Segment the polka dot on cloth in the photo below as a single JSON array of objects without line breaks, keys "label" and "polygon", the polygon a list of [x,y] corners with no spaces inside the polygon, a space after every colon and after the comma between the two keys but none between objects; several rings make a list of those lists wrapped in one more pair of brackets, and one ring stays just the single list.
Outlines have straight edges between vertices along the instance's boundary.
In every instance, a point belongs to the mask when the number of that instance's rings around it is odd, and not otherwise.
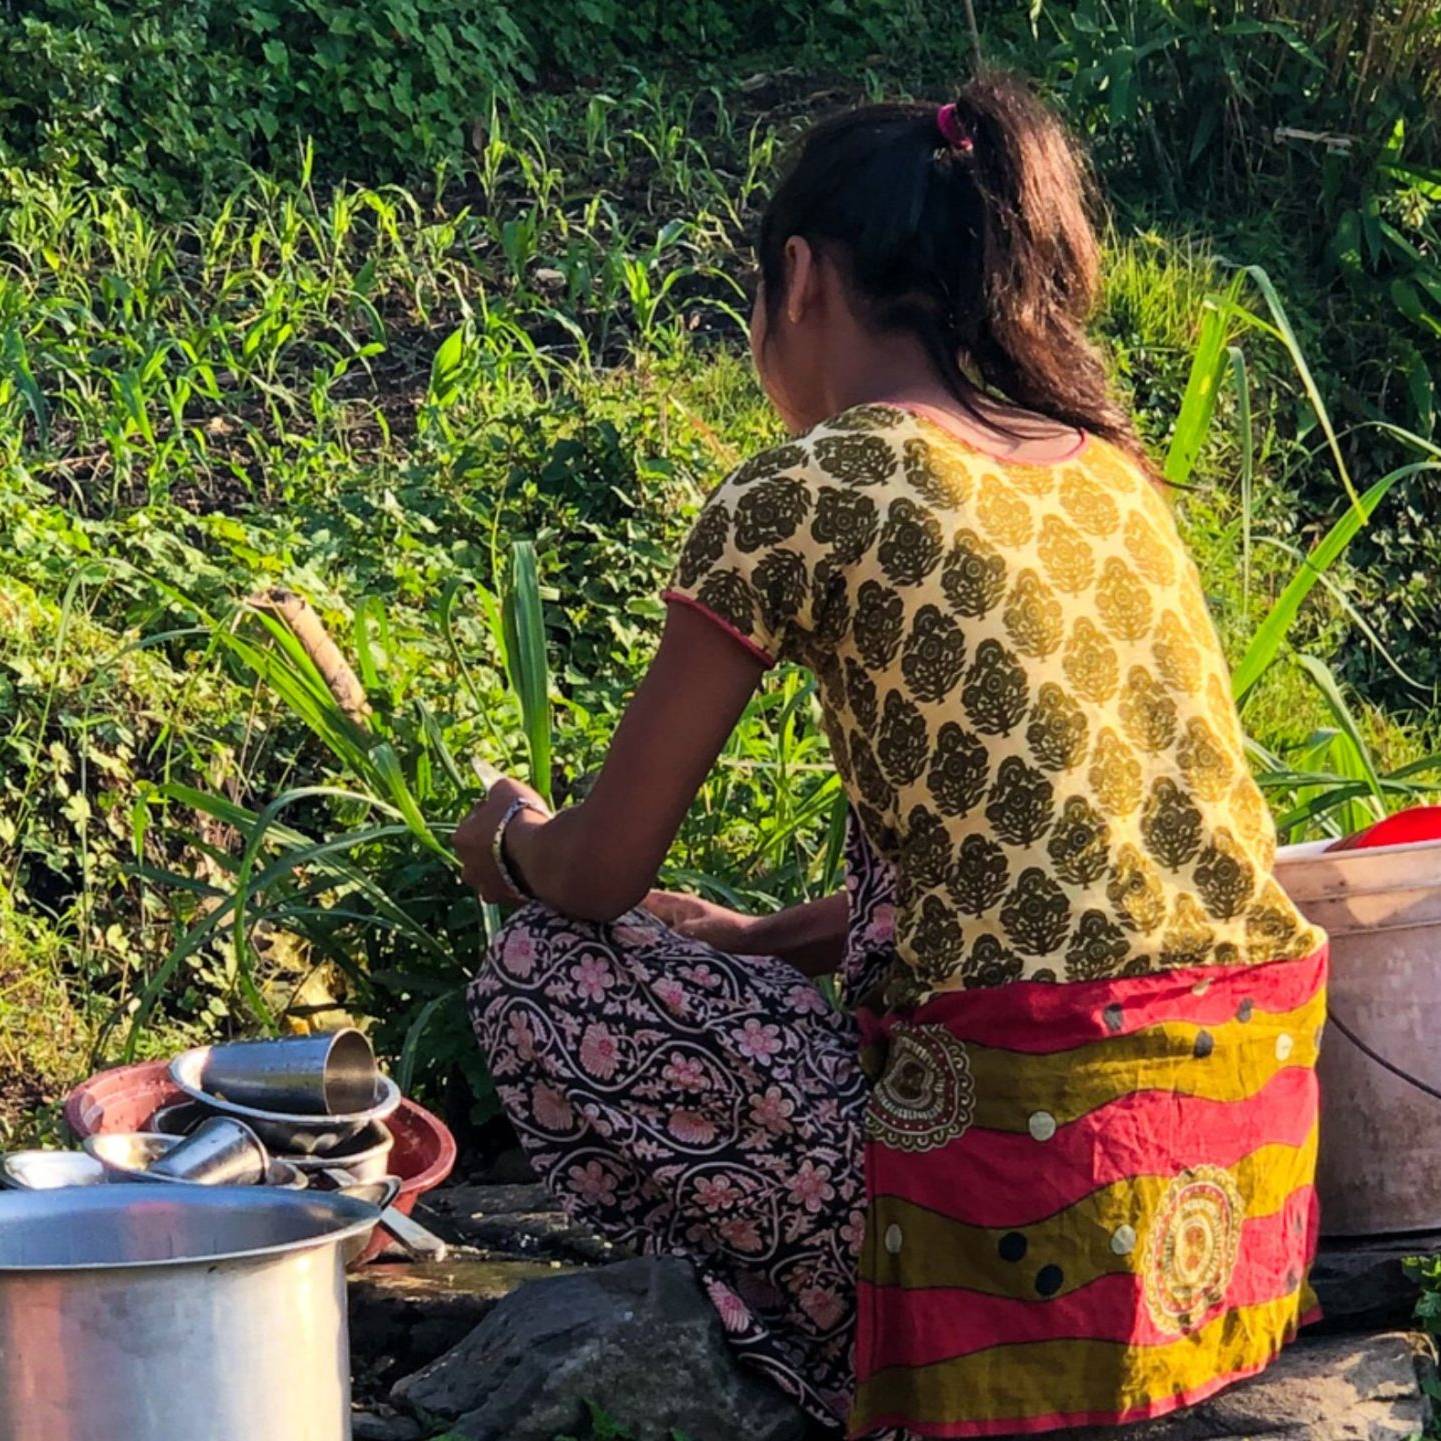
[{"label": "polka dot on cloth", "polygon": [[1055,1134],[1057,1126],[1054,1116],[1045,1111],[1037,1111],[1028,1118],[1028,1127],[1031,1137],[1039,1142],[1045,1142],[1051,1139]]},{"label": "polka dot on cloth", "polygon": [[1037,1292],[1044,1297],[1049,1297],[1059,1291],[1064,1281],[1064,1276],[1060,1267],[1052,1264],[1043,1267],[1037,1275],[1035,1285]]},{"label": "polka dot on cloth", "polygon": [[1113,1253],[1119,1256],[1128,1255],[1133,1251],[1137,1243],[1137,1235],[1135,1230],[1131,1225],[1123,1224],[1115,1229],[1110,1239],[1110,1247]]},{"label": "polka dot on cloth", "polygon": [[1196,1035],[1193,1050],[1194,1056],[1198,1059],[1204,1059],[1210,1056],[1214,1049],[1214,1038],[1210,1032],[1202,1031]]},{"label": "polka dot on cloth", "polygon": [[1108,1030],[1114,1033],[1121,1031],[1123,1023],[1123,1012],[1119,1003],[1106,1006],[1103,1012],[1103,1021]]},{"label": "polka dot on cloth", "polygon": [[888,1226],[884,1234],[884,1245],[887,1252],[892,1255],[897,1255],[901,1251],[903,1243],[903,1234],[900,1227],[894,1223]]},{"label": "polka dot on cloth", "polygon": [[1291,1055],[1294,1048],[1294,1042],[1292,1036],[1288,1033],[1283,1033],[1276,1038],[1275,1049],[1276,1058],[1280,1061],[1286,1061]]},{"label": "polka dot on cloth", "polygon": [[1000,1258],[1008,1262],[1017,1262],[1024,1258],[1028,1247],[1027,1238],[1019,1232],[1012,1231],[1001,1237],[997,1247]]}]

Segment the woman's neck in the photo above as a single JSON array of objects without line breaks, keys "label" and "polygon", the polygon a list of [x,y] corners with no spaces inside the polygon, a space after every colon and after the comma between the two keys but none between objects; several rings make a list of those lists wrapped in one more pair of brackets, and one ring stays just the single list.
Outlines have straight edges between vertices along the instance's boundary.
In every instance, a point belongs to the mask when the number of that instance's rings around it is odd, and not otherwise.
[{"label": "woman's neck", "polygon": [[976,448],[1006,459],[1041,464],[1067,459],[1076,451],[1080,437],[1077,430],[968,386],[962,401],[927,368],[924,372],[905,375],[881,372],[866,378],[856,377],[833,396],[835,415],[854,406],[871,403],[887,403],[932,412],[953,432]]}]

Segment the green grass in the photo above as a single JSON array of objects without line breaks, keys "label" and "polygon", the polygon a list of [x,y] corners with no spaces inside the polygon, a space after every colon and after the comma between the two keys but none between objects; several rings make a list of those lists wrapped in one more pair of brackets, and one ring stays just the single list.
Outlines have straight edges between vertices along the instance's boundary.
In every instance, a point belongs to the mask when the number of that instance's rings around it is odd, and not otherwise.
[{"label": "green grass", "polygon": [[[582,792],[657,635],[658,590],[693,507],[727,467],[777,434],[744,360],[737,282],[759,192],[795,116],[731,109],[725,96],[642,83],[584,104],[537,96],[492,116],[473,170],[437,194],[256,177],[177,222],[151,217],[126,194],[10,174],[0,221],[0,901],[0,1073],[28,1078],[0,1106],[18,1135],[48,1124],[42,1104],[99,1059],[161,1051],[188,1033],[370,1016],[385,1054],[430,1095],[458,1076],[486,1108],[487,1084],[455,992],[478,958],[488,921],[454,876],[448,832],[480,790],[473,760],[536,775],[562,799]],[[1280,812],[1340,799],[1297,820],[1295,834],[1345,823],[1404,794],[1392,773],[1427,756],[1435,739],[1291,658],[1333,662],[1368,646],[1349,598],[1366,588],[1343,553],[1272,635],[1264,625],[1316,540],[1348,510],[1344,484],[1259,280],[1242,282],[1193,234],[1112,233],[1102,330],[1150,440],[1188,483],[1181,509],[1235,662],[1257,650],[1246,715]],[[756,698],[682,832],[664,879],[751,907],[817,895],[835,877],[828,828],[837,796],[807,679],[791,671]],[[362,678],[372,713],[362,726],[342,714],[290,633],[248,600],[277,584],[306,595]],[[1358,491],[1381,477],[1346,454]],[[1296,513],[1299,490],[1324,500]]]}]

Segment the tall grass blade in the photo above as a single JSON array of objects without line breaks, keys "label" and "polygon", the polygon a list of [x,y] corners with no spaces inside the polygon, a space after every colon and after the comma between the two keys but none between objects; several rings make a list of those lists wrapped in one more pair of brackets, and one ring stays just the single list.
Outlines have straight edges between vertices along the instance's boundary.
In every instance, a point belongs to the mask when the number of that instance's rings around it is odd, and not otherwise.
[{"label": "tall grass blade", "polygon": [[507,673],[521,704],[523,728],[529,757],[531,785],[549,802],[551,798],[551,767],[552,721],[543,610],[535,551],[532,541],[518,541],[513,545],[509,587],[502,603]]},{"label": "tall grass blade", "polygon": [[1339,728],[1340,734],[1334,738],[1331,748],[1333,764],[1342,775],[1365,781],[1370,790],[1371,805],[1365,808],[1348,803],[1345,823],[1348,833],[1362,828],[1368,821],[1379,819],[1385,814],[1385,797],[1381,780],[1355,718],[1345,700],[1335,676],[1326,664],[1314,656],[1302,655],[1297,657],[1297,662],[1319,691]]},{"label": "tall grass blade", "polygon": [[827,829],[826,846],[822,869],[821,891],[823,895],[832,893],[840,883],[845,857],[845,844],[849,810],[849,797],[842,786],[837,792],[832,803]]},{"label": "tall grass blade", "polygon": [[1277,656],[1302,604],[1322,574],[1334,564],[1394,484],[1405,475],[1427,467],[1430,463],[1423,462],[1396,470],[1379,480],[1334,524],[1283,590],[1258,628],[1232,675],[1233,696],[1240,705]]},{"label": "tall grass blade", "polygon": [[1254,501],[1254,438],[1249,377],[1244,354],[1238,346],[1229,346],[1227,356],[1237,396],[1237,428],[1241,449],[1241,467],[1240,484],[1242,515],[1242,595],[1244,612],[1249,613],[1251,582],[1253,505]]},{"label": "tall grass blade", "polygon": [[[1259,264],[1243,266],[1243,272],[1251,277],[1261,291],[1274,322],[1274,327],[1266,327],[1279,337],[1289,353],[1317,419],[1326,437],[1336,468],[1353,506],[1359,513],[1363,501],[1356,489],[1347,466],[1330,416],[1280,298],[1268,273]],[[1258,317],[1242,308],[1239,312],[1250,319],[1253,324],[1261,324]],[[1364,523],[1366,515],[1358,517]]]}]

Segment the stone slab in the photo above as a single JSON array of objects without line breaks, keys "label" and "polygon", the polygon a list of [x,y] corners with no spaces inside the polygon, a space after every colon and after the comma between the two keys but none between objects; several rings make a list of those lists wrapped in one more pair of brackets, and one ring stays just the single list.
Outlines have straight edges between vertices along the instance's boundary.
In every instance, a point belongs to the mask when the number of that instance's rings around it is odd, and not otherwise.
[{"label": "stone slab", "polygon": [[348,1287],[351,1353],[357,1393],[368,1398],[373,1391],[383,1395],[393,1380],[426,1364],[462,1340],[502,1297],[529,1281],[564,1273],[568,1269],[560,1262],[453,1257],[440,1264],[373,1264],[350,1276]]},{"label": "stone slab", "polygon": [[398,1382],[390,1394],[393,1403],[449,1424],[455,1435],[474,1441],[546,1441],[581,1427],[589,1400],[626,1423],[640,1441],[667,1441],[674,1429],[697,1441],[803,1441],[808,1429],[801,1412],[771,1383],[736,1364],[715,1312],[687,1263],[674,1258],[638,1258],[525,1285],[503,1299],[461,1343],[425,1369]]},{"label": "stone slab", "polygon": [[1407,1441],[1423,1432],[1432,1414],[1424,1386],[1434,1371],[1434,1353],[1428,1339],[1413,1333],[1396,1332],[1362,1337],[1320,1337],[1302,1340],[1285,1350],[1262,1375],[1236,1384],[1205,1402],[1167,1417],[1122,1428],[1082,1428],[1065,1433],[1067,1441],[1218,1441],[1227,1438],[1264,1438],[1268,1441]]},{"label": "stone slab", "polygon": [[628,1253],[570,1221],[540,1184],[458,1185],[434,1191],[424,1201],[424,1220],[448,1240],[503,1254],[577,1262],[609,1263]]}]

